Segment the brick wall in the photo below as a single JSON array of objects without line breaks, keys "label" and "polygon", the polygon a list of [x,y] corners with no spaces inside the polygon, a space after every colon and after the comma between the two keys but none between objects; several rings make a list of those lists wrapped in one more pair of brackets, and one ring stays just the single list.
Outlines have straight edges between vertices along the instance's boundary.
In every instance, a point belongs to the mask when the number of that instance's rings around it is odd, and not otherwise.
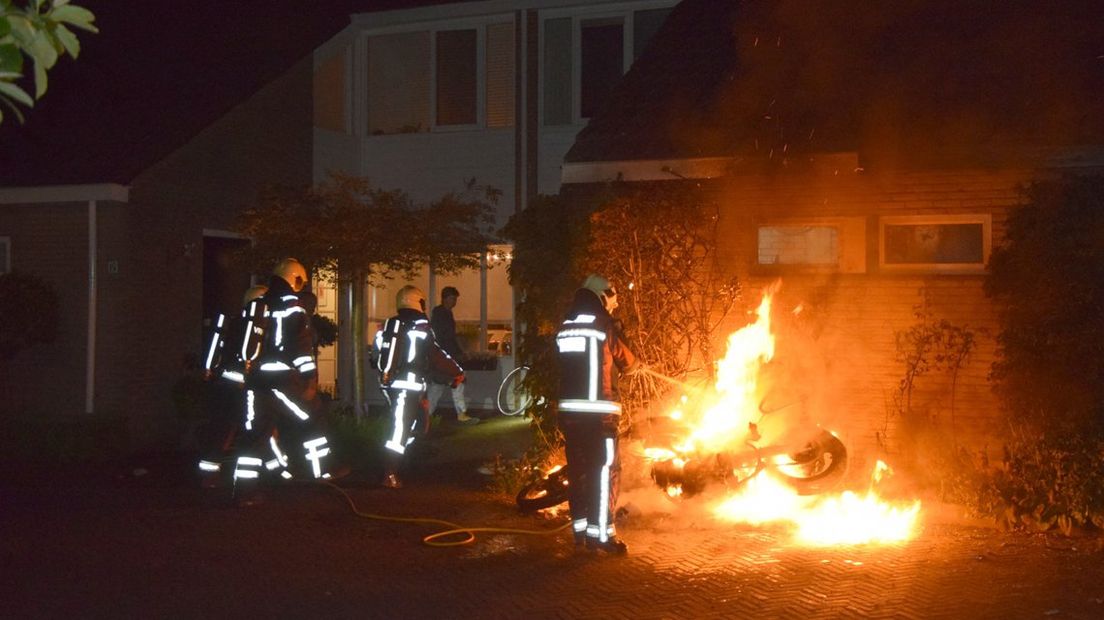
[{"label": "brick wall", "polygon": [[[312,164],[312,107],[310,56],[236,107],[132,181],[129,204],[99,204],[99,295],[95,410],[101,414],[126,416],[133,448],[180,442],[181,426],[172,404],[171,389],[182,373],[185,356],[202,354],[203,230],[233,231],[238,212],[254,201],[258,190],[266,184],[310,184]],[[63,293],[63,330],[58,343],[22,354],[15,369],[0,378],[4,408],[34,409],[46,413],[80,414],[83,410],[86,336],[87,205],[0,206],[0,234],[12,236],[14,267],[43,275]],[[118,267],[109,273],[108,263]]]},{"label": "brick wall", "polygon": [[[935,320],[944,319],[974,331],[978,344],[967,364],[956,376],[952,411],[950,372],[932,372],[918,379],[912,397],[912,412],[931,420],[939,431],[950,433],[953,428],[959,442],[973,448],[1000,446],[995,439],[1002,429],[1000,410],[986,379],[995,356],[996,312],[983,293],[984,274],[935,274],[919,272],[891,272],[879,267],[879,217],[903,215],[990,215],[994,248],[1001,242],[1007,209],[1022,200],[1017,188],[1039,174],[1028,170],[960,170],[883,174],[836,173],[776,176],[734,176],[716,186],[723,206],[719,227],[719,250],[725,265],[742,278],[746,305],[753,309],[764,288],[781,279],[775,309],[779,368],[772,371],[780,393],[804,392],[819,415],[861,449],[899,451],[902,435],[894,399],[905,365],[896,359],[895,334],[917,323],[916,308],[923,305]],[[841,253],[858,252],[854,268],[847,271],[780,266],[756,267],[756,226],[773,222],[815,221],[834,217],[850,218],[846,236],[841,233]],[[737,312],[720,332],[722,336],[749,320]]]}]

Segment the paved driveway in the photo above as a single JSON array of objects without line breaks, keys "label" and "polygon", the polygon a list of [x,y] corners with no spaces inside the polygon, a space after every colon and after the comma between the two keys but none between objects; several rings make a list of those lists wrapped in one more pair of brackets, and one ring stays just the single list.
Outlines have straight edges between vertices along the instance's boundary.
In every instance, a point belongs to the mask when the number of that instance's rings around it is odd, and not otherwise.
[{"label": "paved driveway", "polygon": [[[991,529],[929,520],[918,540],[896,546],[813,549],[791,546],[784,531],[657,517],[633,519],[621,529],[632,551],[626,559],[575,555],[566,532],[552,536],[488,535],[467,546],[439,549],[419,542],[432,528],[367,520],[356,516],[338,493],[325,487],[300,486],[275,489],[261,508],[225,508],[198,490],[150,475],[144,479],[85,477],[77,484],[4,484],[0,489],[0,564],[4,567],[0,590],[5,617],[164,617],[577,618],[834,618],[838,617],[963,618],[1104,618],[1104,556],[1097,542],[1008,535]],[[354,484],[347,492],[361,511],[393,515],[438,517],[467,525],[534,528],[549,527],[559,521],[518,515],[508,500],[483,490],[473,467],[479,460],[449,447],[401,492]]]}]

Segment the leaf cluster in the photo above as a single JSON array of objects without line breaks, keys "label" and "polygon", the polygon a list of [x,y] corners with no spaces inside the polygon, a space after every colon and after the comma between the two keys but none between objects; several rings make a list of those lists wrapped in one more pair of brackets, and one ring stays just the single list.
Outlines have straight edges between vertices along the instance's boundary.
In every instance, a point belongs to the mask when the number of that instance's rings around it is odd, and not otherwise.
[{"label": "leaf cluster", "polygon": [[[76,59],[80,52],[80,41],[70,27],[93,33],[99,32],[93,24],[95,17],[93,13],[66,0],[29,0],[24,7],[14,6],[11,0],[0,0],[0,102],[14,113],[19,121],[23,123],[23,115],[17,103],[29,108],[46,93],[48,84],[47,71],[55,65],[59,57],[67,54]],[[17,82],[24,77],[24,55],[33,62],[35,94],[33,99]],[[0,108],[0,122],[3,122],[3,110]]]},{"label": "leaf cluster", "polygon": [[985,285],[986,293],[997,302],[1001,312],[1001,330],[998,336],[1000,357],[993,367],[991,377],[998,393],[1015,420],[1056,432],[1099,431],[1104,421],[1104,214],[1104,177],[1069,176],[1037,182],[1025,189],[1025,203],[1009,214],[1005,244],[993,252]]},{"label": "leaf cluster", "polygon": [[478,266],[480,253],[492,239],[488,231],[497,190],[470,185],[464,192],[450,193],[427,206],[416,205],[402,190],[386,190],[373,186],[366,178],[336,173],[320,185],[308,188],[271,187],[263,190],[256,205],[244,211],[240,219],[241,230],[256,242],[248,251],[251,261],[258,267],[267,266],[284,257],[294,256],[323,277],[335,277],[339,272],[362,283],[378,283],[397,274],[413,277],[425,264],[432,263],[437,271],[451,272]]},{"label": "leaf cluster", "polygon": [[1044,438],[1031,433],[1017,435],[1005,448],[1002,462],[985,476],[978,490],[976,507],[981,513],[994,517],[1001,527],[1031,531],[1057,530],[1068,535],[1075,529],[1104,529],[1104,440],[1074,436]]}]

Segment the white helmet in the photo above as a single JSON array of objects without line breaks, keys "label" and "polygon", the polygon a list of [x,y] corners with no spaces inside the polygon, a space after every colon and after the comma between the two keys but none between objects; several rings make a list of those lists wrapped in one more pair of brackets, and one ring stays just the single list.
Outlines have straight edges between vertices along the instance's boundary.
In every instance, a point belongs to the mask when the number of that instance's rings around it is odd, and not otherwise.
[{"label": "white helmet", "polygon": [[304,266],[297,260],[293,258],[288,258],[277,263],[273,270],[273,275],[280,277],[287,282],[294,292],[299,293],[308,282],[308,276]]},{"label": "white helmet", "polygon": [[426,308],[426,297],[423,291],[418,287],[411,285],[406,285],[399,290],[397,294],[396,301],[397,309],[401,310],[405,308],[416,310],[420,312],[425,312]]},{"label": "white helmet", "polygon": [[606,310],[611,313],[617,308],[617,292],[615,288],[609,280],[603,276],[596,274],[589,274],[585,280],[582,287],[595,293],[601,300]]}]

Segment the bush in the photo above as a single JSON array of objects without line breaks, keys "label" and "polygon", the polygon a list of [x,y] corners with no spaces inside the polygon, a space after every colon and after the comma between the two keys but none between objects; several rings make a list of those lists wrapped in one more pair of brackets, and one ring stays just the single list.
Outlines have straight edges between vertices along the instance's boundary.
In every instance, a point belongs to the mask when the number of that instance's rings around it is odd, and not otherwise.
[{"label": "bush", "polygon": [[1036,531],[1058,530],[1068,535],[1076,529],[1104,530],[1104,440],[1073,436],[1045,438],[1021,435],[1005,447],[1005,453],[1001,464],[987,472],[978,483],[975,507],[980,514],[993,516],[1003,528]]},{"label": "bush", "polygon": [[1007,243],[993,252],[985,291],[1000,304],[1002,316],[998,340],[1001,356],[991,372],[999,395],[1016,421],[1028,424],[1048,434],[1082,433],[1091,430],[1099,434],[1104,419],[1104,316],[1104,204],[1104,177],[1070,177],[1033,183],[1026,191],[1027,203],[1011,212],[1007,224]]},{"label": "bush", "polygon": [[37,276],[15,272],[0,275],[0,363],[13,358],[19,351],[36,344],[53,342],[57,334],[59,319],[59,300],[55,288]]}]

